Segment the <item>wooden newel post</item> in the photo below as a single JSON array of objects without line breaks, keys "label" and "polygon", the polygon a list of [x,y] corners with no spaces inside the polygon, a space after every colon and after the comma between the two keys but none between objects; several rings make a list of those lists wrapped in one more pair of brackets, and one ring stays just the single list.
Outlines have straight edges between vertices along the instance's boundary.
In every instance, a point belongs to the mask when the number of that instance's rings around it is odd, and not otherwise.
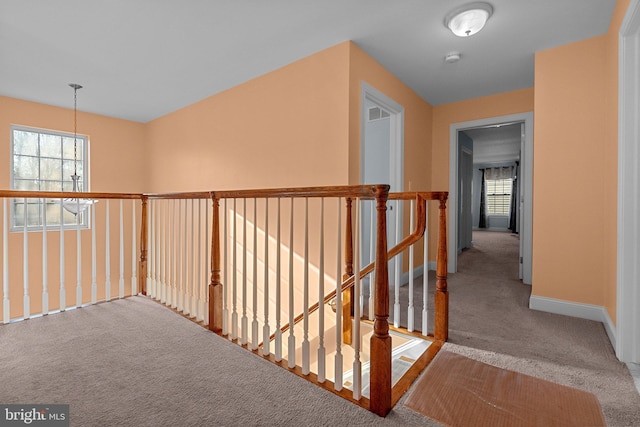
[{"label": "wooden newel post", "polygon": [[148,196],[142,196],[141,201],[141,218],[140,241],[140,249],[138,285],[139,292],[143,295],[146,295],[147,265],[147,242],[148,234],[147,208]]},{"label": "wooden newel post", "polygon": [[[342,280],[345,280],[354,275],[353,268],[353,230],[352,225],[353,221],[352,214],[352,198],[346,198],[346,218],[345,241],[345,273]],[[354,289],[351,287],[343,292],[342,317],[343,317],[342,328],[343,342],[349,346],[352,342],[352,331],[353,327],[352,323],[353,307],[354,302],[353,299]]]},{"label": "wooden newel post", "polygon": [[389,314],[389,293],[387,247],[386,206],[389,189],[388,184],[375,187],[376,197],[377,221],[376,244],[374,304],[374,328],[370,343],[370,410],[380,416],[386,416],[391,408],[392,385],[391,362],[392,342],[390,337],[388,320]]},{"label": "wooden newel post", "polygon": [[219,207],[219,200],[213,193],[212,198],[212,205],[213,209],[212,220],[211,260],[211,280],[209,286],[209,329],[214,332],[220,334],[222,333],[223,323],[223,284],[221,283],[220,244],[220,230]]},{"label": "wooden newel post", "polygon": [[447,192],[440,198],[439,211],[439,226],[437,242],[436,290],[435,295],[435,318],[434,335],[435,339],[445,341],[448,339],[448,325],[449,303],[449,297],[447,287],[447,227],[446,210]]}]

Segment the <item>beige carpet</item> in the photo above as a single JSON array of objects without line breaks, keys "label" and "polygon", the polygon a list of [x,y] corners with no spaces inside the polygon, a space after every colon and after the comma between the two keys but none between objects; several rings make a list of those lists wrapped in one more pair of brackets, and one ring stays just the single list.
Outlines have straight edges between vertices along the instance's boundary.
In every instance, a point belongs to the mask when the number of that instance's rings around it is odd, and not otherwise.
[{"label": "beige carpet", "polygon": [[[640,426],[640,397],[626,365],[618,361],[602,324],[597,322],[530,310],[528,305],[531,288],[518,280],[518,237],[508,233],[474,230],[473,237],[474,248],[461,252],[458,261],[459,272],[449,276],[450,308],[450,336],[443,349],[498,367],[522,373],[592,393],[599,399],[608,427]],[[432,276],[429,292],[433,291],[434,281]],[[415,301],[421,301],[421,295],[417,295]],[[416,282],[416,292],[421,290]],[[407,322],[404,312],[402,322]]]},{"label": "beige carpet", "polygon": [[441,351],[420,378],[405,402],[406,407],[448,426],[533,427],[541,426],[550,427],[601,427],[606,425],[598,400],[593,394],[519,373],[498,368],[446,351]]}]

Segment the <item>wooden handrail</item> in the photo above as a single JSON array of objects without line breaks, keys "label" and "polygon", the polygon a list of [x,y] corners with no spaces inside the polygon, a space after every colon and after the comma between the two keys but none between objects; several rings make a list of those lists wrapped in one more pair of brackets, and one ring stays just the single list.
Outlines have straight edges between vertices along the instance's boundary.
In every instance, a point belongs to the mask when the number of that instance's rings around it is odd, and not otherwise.
[{"label": "wooden handrail", "polygon": [[[398,200],[411,200],[407,197],[416,198],[416,208],[418,220],[412,233],[387,252],[387,259],[393,258],[420,240],[423,236],[426,229],[426,201],[439,200],[441,205],[446,202],[448,196],[447,192],[426,192],[410,193],[405,193],[390,193],[389,199]],[[356,275],[352,275],[342,281],[341,290],[343,292],[353,287]],[[374,270],[375,266],[375,261],[363,267],[360,271],[360,279],[364,278]],[[323,298],[322,305],[327,303],[336,297],[336,291],[332,290]],[[441,285],[442,291],[446,291],[446,268],[443,276],[441,273]],[[318,310],[321,304],[315,302],[309,309],[310,314]],[[280,328],[282,332],[286,332],[290,327],[289,322]],[[294,319],[294,325],[303,319],[303,315],[301,314]],[[446,245],[445,248],[445,259],[444,265],[446,266]],[[438,241],[440,247],[442,243],[439,236]],[[439,235],[442,233],[442,227],[440,227]],[[443,241],[446,242],[446,233]]]},{"label": "wooden handrail", "polygon": [[17,198],[57,198],[61,199],[68,198],[77,198],[80,194],[82,199],[142,199],[143,194],[137,193],[121,193],[99,192],[64,192],[42,191],[5,190],[0,190],[0,197]]}]

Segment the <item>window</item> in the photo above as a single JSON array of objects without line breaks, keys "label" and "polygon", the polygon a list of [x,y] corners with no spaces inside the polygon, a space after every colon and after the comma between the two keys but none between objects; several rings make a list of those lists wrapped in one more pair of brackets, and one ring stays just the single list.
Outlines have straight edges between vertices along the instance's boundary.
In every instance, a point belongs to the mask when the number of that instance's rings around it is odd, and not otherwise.
[{"label": "window", "polygon": [[[86,159],[87,137],[78,135],[74,144],[74,134],[17,126],[11,126],[11,189],[34,191],[73,191],[72,175],[76,172],[81,177],[78,190],[83,191],[86,187]],[[14,198],[12,202],[12,230],[20,230],[24,227],[26,214],[26,224],[29,230],[42,230],[44,209],[46,209],[46,225],[59,228],[62,217],[63,225],[76,226],[78,220],[86,227],[86,215],[81,214],[77,216],[61,209],[60,199],[26,199]]]},{"label": "window", "polygon": [[486,180],[486,197],[487,215],[510,215],[511,198],[513,185],[513,181],[510,177],[509,179],[497,179],[493,180],[489,179]]}]

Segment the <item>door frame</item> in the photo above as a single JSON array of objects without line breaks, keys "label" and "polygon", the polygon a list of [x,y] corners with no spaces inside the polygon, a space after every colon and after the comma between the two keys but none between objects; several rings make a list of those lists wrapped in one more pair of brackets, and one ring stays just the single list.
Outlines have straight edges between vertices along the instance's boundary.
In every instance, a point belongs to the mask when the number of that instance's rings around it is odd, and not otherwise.
[{"label": "door frame", "polygon": [[640,150],[637,145],[640,135],[640,126],[637,121],[640,110],[640,84],[637,79],[640,74],[640,0],[632,0],[628,8],[621,26],[619,36],[619,65],[618,112],[618,163],[617,268],[617,302],[616,341],[614,345],[617,357],[624,362],[640,363],[640,316],[637,312],[640,308],[640,291],[637,286],[640,281],[640,272],[637,266],[637,261],[640,256],[640,220],[637,215],[640,204],[640,175],[636,169],[640,161]]},{"label": "door frame", "polygon": [[524,137],[524,144],[525,150],[521,153],[522,183],[523,193],[520,197],[524,199],[524,221],[521,225],[520,234],[524,250],[521,255],[523,268],[523,283],[532,284],[532,239],[533,187],[532,183],[533,175],[533,133],[534,117],[533,112],[526,112],[517,114],[493,117],[465,122],[453,123],[450,126],[449,182],[448,225],[449,242],[448,247],[448,272],[453,273],[457,272],[458,208],[457,192],[458,180],[458,132],[471,128],[487,126],[511,122],[524,122],[525,126]]},{"label": "door frame", "polygon": [[368,100],[378,105],[386,110],[390,113],[390,146],[392,147],[390,159],[391,191],[403,191],[404,187],[404,107],[362,80],[361,85],[361,112],[360,116],[361,120],[360,163],[362,166],[360,172],[361,183],[364,177],[364,157],[365,129],[367,118],[365,105],[365,101]]}]

